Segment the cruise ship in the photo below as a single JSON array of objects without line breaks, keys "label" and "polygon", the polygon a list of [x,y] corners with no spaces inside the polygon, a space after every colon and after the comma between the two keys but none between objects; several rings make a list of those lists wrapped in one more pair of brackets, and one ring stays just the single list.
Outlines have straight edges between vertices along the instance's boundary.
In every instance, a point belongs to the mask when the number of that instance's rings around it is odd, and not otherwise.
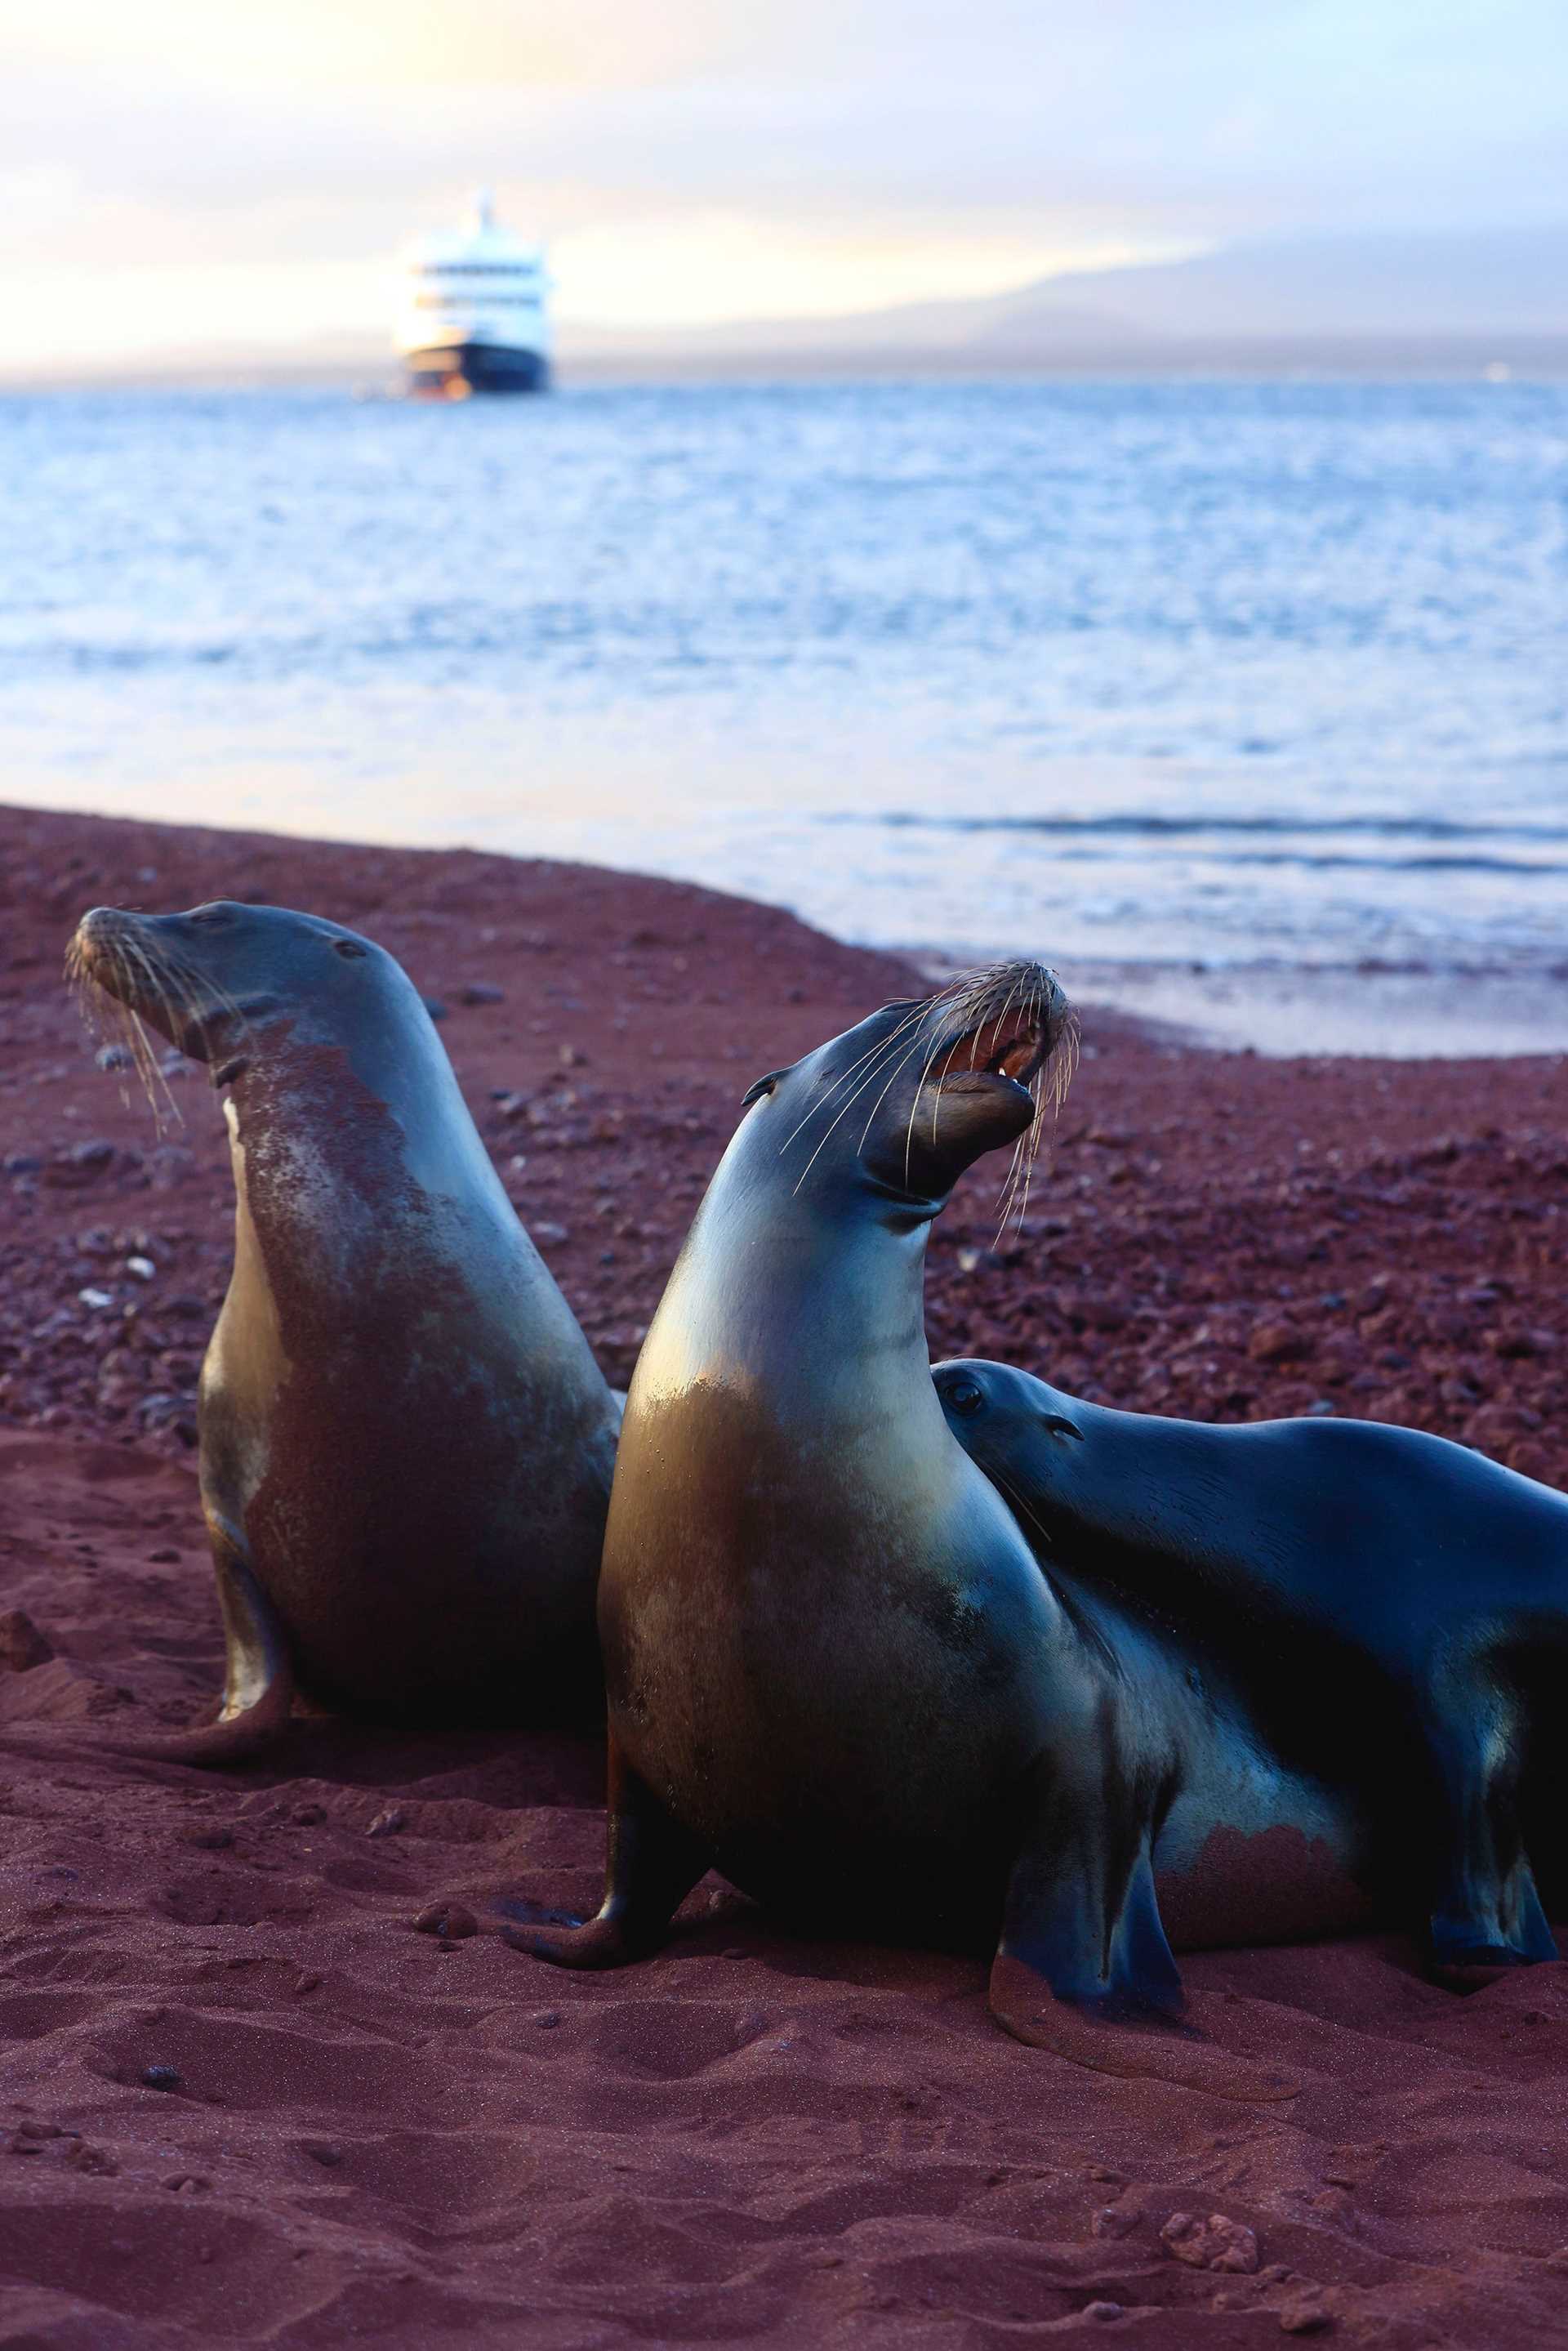
[{"label": "cruise ship", "polygon": [[516,239],[495,221],[489,192],[479,193],[469,219],[455,229],[432,232],[414,240],[402,257],[403,297],[395,339],[410,392],[460,399],[471,393],[539,392],[547,388],[550,377],[548,283],[543,250]]}]

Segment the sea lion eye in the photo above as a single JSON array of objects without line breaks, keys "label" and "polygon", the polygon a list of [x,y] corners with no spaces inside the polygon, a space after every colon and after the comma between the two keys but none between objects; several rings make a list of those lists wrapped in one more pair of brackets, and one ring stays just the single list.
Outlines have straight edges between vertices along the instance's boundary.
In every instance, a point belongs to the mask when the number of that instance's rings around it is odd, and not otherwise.
[{"label": "sea lion eye", "polygon": [[983,1391],[978,1384],[971,1381],[961,1381],[949,1386],[945,1394],[945,1401],[951,1409],[961,1416],[971,1416],[982,1408],[985,1401]]},{"label": "sea lion eye", "polygon": [[347,958],[359,958],[366,955],[366,949],[357,942],[348,939],[339,939],[333,943],[335,950],[338,955]]}]

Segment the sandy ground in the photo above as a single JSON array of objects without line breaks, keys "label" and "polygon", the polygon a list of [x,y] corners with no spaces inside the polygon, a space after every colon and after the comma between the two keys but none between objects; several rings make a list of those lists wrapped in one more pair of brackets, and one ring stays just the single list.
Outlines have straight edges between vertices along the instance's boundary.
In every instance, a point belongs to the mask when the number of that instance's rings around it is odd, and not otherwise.
[{"label": "sandy ground", "polygon": [[[585,1980],[535,1967],[484,1933],[447,1949],[410,1924],[432,1892],[462,1898],[488,1924],[504,1894],[582,1905],[596,1893],[602,1831],[597,1753],[565,1737],[398,1737],[333,1720],[301,1726],[275,1761],[219,1775],[125,1761],[104,1740],[188,1719],[215,1688],[221,1644],[194,1503],[192,1394],[226,1270],[231,1192],[220,1123],[202,1072],[171,1079],[186,1123],[162,1134],[101,1069],[57,975],[75,917],[96,901],[167,908],[227,893],[310,907],[372,932],[451,1009],[441,1029],[487,1143],[612,1378],[622,1381],[745,1083],[909,985],[898,964],[817,938],[783,914],[667,884],[538,863],[341,848],[0,810],[0,2344],[109,2351],[202,2344],[603,2346],[729,2341],[972,2349],[1078,2336],[1152,2346],[1261,2346],[1296,2334],[1413,2350],[1568,2342],[1568,1973],[1540,1968],[1461,2000],[1425,1984],[1397,1937],[1191,1958],[1189,1982],[1234,2002],[1236,2043],[1287,2063],[1305,2086],[1287,2107],[1254,2108],[1094,2075],[1007,2041],[989,2021],[977,1962],[787,1939],[715,1880],[700,1889],[669,1952],[634,1971]],[[1563,1199],[1568,1078],[1562,1062],[1291,1061],[1188,1050],[1091,1013],[1087,1057],[1023,1229],[995,1246],[994,1181],[975,1179],[937,1231],[929,1290],[933,1353],[993,1353],[1109,1402],[1226,1418],[1325,1407],[1427,1426],[1566,1483]]]}]

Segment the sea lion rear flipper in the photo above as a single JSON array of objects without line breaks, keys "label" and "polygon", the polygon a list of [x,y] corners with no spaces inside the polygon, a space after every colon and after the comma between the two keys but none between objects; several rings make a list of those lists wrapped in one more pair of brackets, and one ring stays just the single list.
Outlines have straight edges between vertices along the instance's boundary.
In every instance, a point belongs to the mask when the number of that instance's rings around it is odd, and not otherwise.
[{"label": "sea lion rear flipper", "polygon": [[503,1938],[517,1949],[556,1964],[581,1968],[612,1967],[649,1954],[663,1940],[675,1910],[710,1866],[710,1855],[675,1819],[626,1759],[611,1731],[607,1744],[607,1852],[605,1897],[598,1913],[585,1921],[540,1917],[502,1928]]},{"label": "sea lion rear flipper", "polygon": [[1117,1866],[1116,1825],[1078,1790],[1050,1803],[1014,1865],[988,1994],[992,2014],[1016,2038],[1076,2064],[1116,2075],[1150,2078],[1232,2099],[1270,2102],[1294,2095],[1297,2085],[1272,2070],[1228,2053],[1182,2019],[1186,2009],[1180,1978],[1159,1917],[1150,1855],[1150,1830],[1144,1828],[1130,1863]]}]

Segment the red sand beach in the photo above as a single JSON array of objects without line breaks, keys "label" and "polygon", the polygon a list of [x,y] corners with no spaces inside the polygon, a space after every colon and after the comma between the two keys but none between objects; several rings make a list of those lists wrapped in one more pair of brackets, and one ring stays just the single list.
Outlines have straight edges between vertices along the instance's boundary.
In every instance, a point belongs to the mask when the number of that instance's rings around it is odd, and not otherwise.
[{"label": "red sand beach", "polygon": [[[434,1893],[462,1900],[488,1925],[503,1894],[580,1906],[595,1897],[602,1837],[598,1754],[566,1737],[410,1737],[314,1720],[275,1761],[216,1774],[125,1760],[99,1741],[188,1719],[216,1687],[221,1642],[194,1497],[192,1396],[226,1271],[232,1194],[221,1123],[201,1071],[171,1078],[186,1123],[164,1131],[101,1070],[57,975],[75,917],[98,900],[160,908],[254,893],[369,930],[451,1010],[441,1032],[503,1176],[612,1378],[621,1383],[746,1082],[911,985],[905,967],[815,936],[786,915],[686,887],[463,853],[416,855],[1,810],[0,1610],[0,2344],[102,2351],[213,2344],[586,2346],[741,2341],[971,2350],[1067,2337],[1153,2346],[1258,2346],[1295,2334],[1410,2351],[1568,2342],[1568,1972],[1537,1968],[1461,2000],[1425,1983],[1398,1937],[1191,1957],[1188,1982],[1233,2003],[1233,2043],[1287,2064],[1304,2086],[1288,2106],[1252,2107],[1088,2073],[1008,2041],[988,2019],[979,1962],[788,1939],[715,1880],[700,1889],[670,1950],[637,1970],[583,1979],[534,1966],[485,1932],[446,1949],[410,1921]],[[1568,1071],[1560,1057],[1498,1062],[1278,1061],[1180,1048],[1091,1011],[1086,1058],[1021,1231],[995,1247],[995,1176],[981,1171],[936,1230],[929,1292],[932,1353],[993,1353],[1106,1402],[1221,1418],[1334,1408],[1433,1428],[1563,1484]]]}]

